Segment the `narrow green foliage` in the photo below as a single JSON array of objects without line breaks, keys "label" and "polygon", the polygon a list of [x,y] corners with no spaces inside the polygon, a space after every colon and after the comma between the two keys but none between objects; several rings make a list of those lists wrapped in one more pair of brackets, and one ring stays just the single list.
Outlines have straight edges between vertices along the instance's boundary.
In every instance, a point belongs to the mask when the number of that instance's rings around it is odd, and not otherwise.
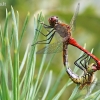
[{"label": "narrow green foliage", "polygon": [[44,94],[42,98],[42,100],[45,100],[49,89],[50,87],[52,76],[52,71],[50,71],[50,75],[49,80],[47,86],[47,87]]},{"label": "narrow green foliage", "polygon": [[[0,27],[0,71],[0,100],[44,100],[59,100],[62,95],[68,86],[69,86],[73,83],[70,79],[66,82],[64,86],[62,86],[61,90],[57,91],[60,84],[60,82],[62,78],[65,74],[65,70],[63,67],[57,78],[55,84],[52,84],[52,87],[51,85],[53,76],[53,72],[52,71],[48,71],[49,68],[51,63],[52,62],[57,51],[59,51],[59,46],[55,49],[55,53],[52,54],[50,59],[47,65],[44,70],[45,61],[47,57],[47,56],[46,52],[42,57],[41,63],[37,66],[37,57],[36,53],[37,47],[35,43],[38,41],[38,38],[41,30],[43,26],[41,25],[39,21],[44,21],[44,16],[43,18],[42,13],[38,14],[37,17],[34,17],[34,21],[33,26],[34,29],[33,34],[33,40],[31,44],[29,42],[26,46],[26,50],[24,50],[24,54],[22,58],[23,59],[19,61],[20,55],[19,56],[21,48],[22,50],[22,45],[23,37],[25,36],[25,32],[27,29],[27,27],[29,19],[30,14],[28,13],[25,19],[21,32],[20,33],[19,26],[20,21],[18,10],[15,14],[13,7],[11,7],[11,12],[7,12],[7,9],[6,11],[6,15],[4,27],[2,30],[2,24]],[[96,91],[96,92],[92,94],[87,96],[84,100],[88,100],[94,96],[94,98],[96,98],[98,100],[100,91]],[[69,99],[70,100],[71,100],[76,97],[77,91],[78,91],[78,87],[77,85]],[[46,76],[49,72],[47,83],[42,92],[41,94],[41,88]],[[9,17],[10,18],[12,22],[12,27],[10,30],[9,25],[10,21],[9,22]],[[37,28],[40,31],[36,31]],[[79,69],[75,69],[76,72]],[[37,67],[40,69],[36,70]],[[48,45],[47,43],[46,46]]]},{"label": "narrow green foliage", "polygon": [[[8,69],[8,66],[5,66],[8,64],[7,59],[8,61],[7,56],[8,56],[7,52],[7,48],[8,50],[7,45],[9,44],[8,39],[8,20],[10,13],[8,13],[6,17],[4,29],[4,31],[2,35],[3,37],[2,38],[2,42],[1,46],[2,46],[0,49],[0,61],[1,75],[1,90],[2,92],[0,93],[2,93],[1,98],[4,100],[8,100],[7,99],[9,100],[9,95],[8,88],[8,84],[7,73],[9,72],[6,72],[6,69]],[[5,94],[3,91],[2,90],[5,90]],[[4,96],[4,99],[3,98]]]},{"label": "narrow green foliage", "polygon": [[74,88],[73,92],[70,97],[69,100],[74,100],[75,95],[76,95],[79,88],[79,85],[78,85]]},{"label": "narrow green foliage", "polygon": [[64,76],[65,69],[62,69],[61,73],[60,73],[56,82],[53,89],[51,89],[50,93],[48,95],[47,99],[50,100],[51,100],[54,95],[56,91],[58,86],[60,83],[61,78]]},{"label": "narrow green foliage", "polygon": [[30,14],[28,13],[25,20],[22,30],[21,35],[19,41],[19,48],[17,49],[20,49],[21,42],[24,34],[25,32],[25,30],[27,26],[28,21]]},{"label": "narrow green foliage", "polygon": [[18,76],[19,72],[19,58],[18,45],[18,27],[19,19],[18,21],[19,17],[18,19],[19,14],[17,12],[17,21],[16,19],[14,11],[12,7],[11,8],[12,17],[14,24],[14,41],[15,39],[14,46],[14,77],[13,86],[14,100],[18,100],[19,96],[18,93],[19,95],[19,74]]},{"label": "narrow green foliage", "polygon": [[0,42],[2,45],[3,39],[1,27],[0,25]]},{"label": "narrow green foliage", "polygon": [[63,93],[67,87],[73,83],[72,81],[71,83],[69,79],[67,82],[59,92],[54,96],[52,100],[58,100]]}]

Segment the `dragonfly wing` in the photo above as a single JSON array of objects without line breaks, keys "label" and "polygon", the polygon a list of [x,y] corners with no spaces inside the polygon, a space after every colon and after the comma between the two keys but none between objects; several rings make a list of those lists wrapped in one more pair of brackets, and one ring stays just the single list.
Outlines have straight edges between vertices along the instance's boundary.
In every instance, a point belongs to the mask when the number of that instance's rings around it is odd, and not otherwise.
[{"label": "dragonfly wing", "polygon": [[76,19],[79,11],[80,3],[78,3],[76,10],[71,20],[70,25],[72,31],[74,31],[74,27],[76,23]]},{"label": "dragonfly wing", "polygon": [[37,54],[41,54],[46,53],[44,54],[48,53],[47,54],[53,53],[57,53],[62,51],[63,47],[63,42],[57,42],[55,43],[49,44],[49,45],[43,48],[38,51],[37,50]]}]

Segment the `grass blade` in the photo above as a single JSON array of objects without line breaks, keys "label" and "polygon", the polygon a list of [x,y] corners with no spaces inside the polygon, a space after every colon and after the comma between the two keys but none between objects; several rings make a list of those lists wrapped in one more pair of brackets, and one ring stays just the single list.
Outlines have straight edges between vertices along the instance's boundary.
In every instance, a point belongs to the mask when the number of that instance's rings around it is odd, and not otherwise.
[{"label": "grass blade", "polygon": [[[13,7],[11,7],[12,18],[14,23],[14,40],[15,42],[14,42],[14,45],[15,47],[14,47],[14,80],[13,80],[13,93],[14,93],[14,100],[18,100],[19,97],[19,53],[18,53],[18,20],[17,20],[17,22],[16,22],[16,17],[15,17],[15,14],[13,9]],[[18,13],[17,13],[18,14]],[[18,18],[17,19],[18,19]]]},{"label": "grass blade", "polygon": [[22,39],[25,33],[26,26],[27,26],[30,14],[31,13],[28,13],[24,22],[24,23],[21,34],[19,41],[19,49],[17,50],[19,50],[21,45]]},{"label": "grass blade", "polygon": [[65,69],[63,68],[60,74],[59,75],[57,80],[53,87],[48,95],[47,100],[51,100],[55,93],[60,82],[62,77],[64,76]]},{"label": "grass blade", "polygon": [[50,87],[52,76],[52,71],[50,71],[50,74],[48,82],[44,95],[43,94],[42,100],[45,100],[46,97]]},{"label": "grass blade", "polygon": [[58,100],[67,87],[73,83],[72,81],[71,83],[69,79],[68,81],[60,91],[54,96],[52,100]]},{"label": "grass blade", "polygon": [[74,100],[74,98],[79,88],[79,85],[77,85],[74,89],[69,99],[70,100]]}]

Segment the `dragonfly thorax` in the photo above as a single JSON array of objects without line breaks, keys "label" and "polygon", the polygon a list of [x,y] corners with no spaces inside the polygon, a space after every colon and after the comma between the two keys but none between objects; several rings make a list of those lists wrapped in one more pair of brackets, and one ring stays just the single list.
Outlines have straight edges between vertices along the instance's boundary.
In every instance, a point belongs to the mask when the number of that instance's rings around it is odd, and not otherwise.
[{"label": "dragonfly thorax", "polygon": [[59,21],[58,24],[55,25],[54,28],[59,35],[63,38],[68,37],[66,38],[70,38],[71,34],[71,30],[69,25],[60,23]]}]

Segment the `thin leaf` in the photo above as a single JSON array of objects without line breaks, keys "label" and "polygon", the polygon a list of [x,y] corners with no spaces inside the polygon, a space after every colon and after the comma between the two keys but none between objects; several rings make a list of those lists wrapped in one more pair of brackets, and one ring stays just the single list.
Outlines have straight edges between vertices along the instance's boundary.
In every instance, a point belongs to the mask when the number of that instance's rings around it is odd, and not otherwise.
[{"label": "thin leaf", "polygon": [[74,100],[74,98],[79,88],[79,85],[77,85],[74,89],[69,99],[70,100]]},{"label": "thin leaf", "polygon": [[[14,51],[14,77],[13,86],[14,100],[18,100],[19,96],[19,75],[17,74],[19,74],[18,70],[19,72],[19,59],[18,46],[18,19],[16,23],[16,20],[15,14],[13,8],[14,7],[11,7],[12,18],[14,23],[14,46],[15,44]],[[18,17],[18,12],[17,15]]]},{"label": "thin leaf", "polygon": [[42,98],[42,100],[46,100],[45,99],[48,93],[50,87],[52,76],[52,71],[50,71],[50,74],[47,86],[44,94]]},{"label": "thin leaf", "polygon": [[60,71],[62,72],[60,73],[56,82],[48,95],[47,100],[51,100],[55,93],[60,82],[62,77],[64,76],[65,69],[64,68]]},{"label": "thin leaf", "polygon": [[54,96],[52,100],[58,100],[67,87],[73,83],[72,81],[71,83],[69,79],[68,81],[60,91]]},{"label": "thin leaf", "polygon": [[19,76],[21,74],[22,70],[24,67],[27,57],[27,56],[29,49],[29,43],[28,45],[24,55],[22,62],[19,69]]},{"label": "thin leaf", "polygon": [[23,36],[24,36],[26,27],[27,26],[30,14],[31,13],[28,13],[24,22],[21,34],[19,41],[19,50],[21,45],[21,44]]}]

